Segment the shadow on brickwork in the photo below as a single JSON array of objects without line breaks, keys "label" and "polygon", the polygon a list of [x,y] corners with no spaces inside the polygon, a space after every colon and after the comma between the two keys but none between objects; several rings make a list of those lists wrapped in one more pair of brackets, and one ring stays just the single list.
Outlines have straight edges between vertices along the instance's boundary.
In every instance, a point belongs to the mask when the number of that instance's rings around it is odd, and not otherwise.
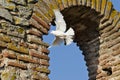
[{"label": "shadow on brickwork", "polygon": [[100,18],[103,16],[97,16],[100,14],[98,13],[97,12],[93,10],[88,7],[80,6],[81,7],[77,6],[76,7],[72,7],[67,9],[63,9],[65,10],[61,12],[63,13],[65,17],[64,17],[68,27],[66,28],[72,27],[75,31],[75,38],[74,42],[78,43],[77,44],[83,52],[83,54],[85,57],[86,64],[88,68],[89,76],[89,80],[96,80],[97,74],[98,74],[97,69],[98,71],[98,67],[99,61],[98,63],[99,53],[99,48],[100,44],[99,35],[98,26],[99,28]]}]

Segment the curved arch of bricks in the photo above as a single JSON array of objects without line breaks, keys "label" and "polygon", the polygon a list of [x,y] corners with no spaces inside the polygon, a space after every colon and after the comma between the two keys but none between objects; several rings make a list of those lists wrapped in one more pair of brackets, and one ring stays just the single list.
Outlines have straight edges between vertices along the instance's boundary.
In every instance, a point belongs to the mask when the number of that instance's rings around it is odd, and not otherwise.
[{"label": "curved arch of bricks", "polygon": [[53,21],[54,17],[53,9],[55,9],[59,8],[64,16],[65,20],[67,24],[67,28],[72,27],[75,31],[75,38],[74,40],[83,52],[83,54],[85,57],[86,64],[88,68],[89,74],[89,79],[92,80],[119,80],[120,78],[120,54],[119,56],[120,50],[120,13],[113,9],[113,7],[112,3],[107,0],[1,0],[0,3],[0,76],[1,80],[9,80],[7,79],[14,80],[49,80],[48,75],[50,72],[49,68],[48,70],[49,63],[49,59],[48,55],[49,53],[48,46],[50,45],[44,42],[43,43],[42,36],[48,34],[48,29],[49,31],[50,26],[49,24]]}]

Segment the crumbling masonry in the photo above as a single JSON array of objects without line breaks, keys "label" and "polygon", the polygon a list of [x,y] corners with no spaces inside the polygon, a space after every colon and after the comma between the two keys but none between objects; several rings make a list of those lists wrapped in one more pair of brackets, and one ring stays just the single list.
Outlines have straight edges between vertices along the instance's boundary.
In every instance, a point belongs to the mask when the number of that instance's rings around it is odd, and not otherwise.
[{"label": "crumbling masonry", "polygon": [[42,36],[48,34],[48,31],[50,27],[50,23],[53,23],[54,16],[53,9],[55,9],[59,8],[64,16],[65,20],[67,24],[67,28],[72,27],[75,31],[75,38],[74,40],[83,52],[83,54],[85,57],[86,64],[88,68],[89,74],[89,80],[120,80],[120,13],[113,9],[113,7],[112,3],[107,0],[0,0],[0,76],[1,80],[49,80],[48,75],[50,72],[49,68],[48,70],[49,63],[49,59],[48,55],[50,50],[46,49],[50,46],[47,43],[43,42]]}]

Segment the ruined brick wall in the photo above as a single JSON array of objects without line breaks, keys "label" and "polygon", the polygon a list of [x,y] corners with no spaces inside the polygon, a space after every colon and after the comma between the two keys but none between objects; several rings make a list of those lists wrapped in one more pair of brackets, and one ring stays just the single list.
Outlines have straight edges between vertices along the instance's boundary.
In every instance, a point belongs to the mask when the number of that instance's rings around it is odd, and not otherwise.
[{"label": "ruined brick wall", "polygon": [[112,3],[107,0],[0,0],[0,76],[1,80],[49,80],[48,75],[50,72],[50,70],[48,70],[49,64],[49,60],[48,53],[49,55],[49,50],[47,49],[49,45],[42,40],[42,36],[48,34],[48,31],[50,27],[50,24],[54,18],[54,14],[52,10],[55,9],[59,8],[62,12],[64,16],[65,20],[67,24],[67,28],[72,27],[75,31],[75,38],[74,40],[83,52],[83,54],[85,57],[86,64],[88,68],[89,74],[89,80],[120,80],[120,56],[119,58],[120,49],[119,51],[120,45],[120,37],[119,39],[120,33],[120,13],[113,9]]},{"label": "ruined brick wall", "polygon": [[48,75],[51,72],[48,70],[49,62],[49,58],[48,56],[49,50],[47,50],[48,44],[43,42],[42,40],[42,36],[43,34],[47,34],[47,32],[49,28],[48,24],[45,24],[47,23],[38,17],[40,16],[34,16],[34,9],[38,8],[36,7],[38,6],[34,7],[38,1],[36,0],[0,0],[0,64],[0,75],[1,80],[49,80]]}]

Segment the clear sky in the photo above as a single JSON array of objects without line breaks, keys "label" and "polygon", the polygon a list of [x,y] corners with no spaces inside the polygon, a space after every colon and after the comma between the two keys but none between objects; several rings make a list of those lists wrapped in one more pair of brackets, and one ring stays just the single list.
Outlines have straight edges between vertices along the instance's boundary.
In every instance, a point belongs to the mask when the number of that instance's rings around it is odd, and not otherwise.
[{"label": "clear sky", "polygon": [[[88,73],[87,68],[85,64],[86,64],[84,60],[84,56],[82,55],[82,51],[79,50],[79,47],[76,46],[76,43],[72,43],[72,44],[68,46],[64,46],[63,44],[59,46],[53,47],[49,49],[50,51],[49,58],[50,56],[50,65],[49,70],[50,68],[51,72],[49,76],[51,80],[88,80]],[[50,44],[51,44],[54,38],[54,36],[50,34],[48,35],[43,37],[44,41]],[[118,10],[119,12],[120,10],[120,0],[110,0],[113,2],[114,8]],[[55,29],[55,26],[51,26],[51,27],[50,31]]]}]

